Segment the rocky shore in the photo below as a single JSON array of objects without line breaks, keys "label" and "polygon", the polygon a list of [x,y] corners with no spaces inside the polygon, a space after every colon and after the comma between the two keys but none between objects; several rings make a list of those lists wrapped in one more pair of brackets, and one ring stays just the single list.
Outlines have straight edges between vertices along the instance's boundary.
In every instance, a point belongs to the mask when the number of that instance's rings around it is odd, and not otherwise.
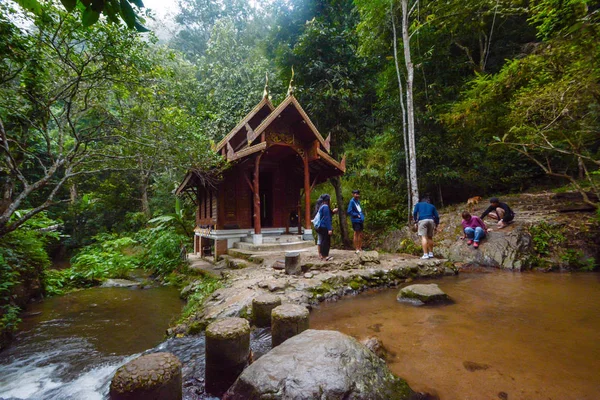
[{"label": "rocky shore", "polygon": [[[213,273],[219,274],[224,277],[225,287],[219,289],[206,299],[202,307],[185,320],[168,331],[168,335],[180,335],[200,332],[211,322],[219,318],[228,317],[240,317],[252,319],[252,299],[267,293],[278,294],[284,303],[298,304],[310,308],[320,302],[337,300],[343,296],[355,294],[370,288],[381,287],[391,287],[420,278],[427,278],[458,274],[458,269],[445,259],[436,258],[424,260],[414,256],[399,254],[380,254],[376,251],[364,252],[357,255],[352,251],[332,250],[333,260],[328,262],[319,261],[315,248],[301,253],[300,263],[302,271],[301,275],[287,275],[283,269],[284,255],[279,253],[249,254],[236,254],[238,258],[226,257],[215,266],[206,265],[201,261],[196,262]],[[194,286],[200,283],[193,282],[181,291],[185,294],[194,291]],[[238,269],[230,269],[235,265]]]}]

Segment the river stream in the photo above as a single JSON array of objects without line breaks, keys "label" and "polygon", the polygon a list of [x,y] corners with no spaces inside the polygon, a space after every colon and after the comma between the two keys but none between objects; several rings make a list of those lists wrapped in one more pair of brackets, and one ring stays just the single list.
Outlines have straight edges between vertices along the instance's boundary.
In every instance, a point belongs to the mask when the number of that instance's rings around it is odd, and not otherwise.
[{"label": "river stream", "polygon": [[375,291],[334,303],[326,303],[311,312],[311,328],[338,330],[360,339],[372,336],[378,336],[391,354],[388,363],[393,372],[406,379],[414,390],[434,394],[445,400],[518,399],[591,400],[600,398],[600,274],[496,273],[467,273],[432,281],[419,281],[413,283],[437,283],[456,303],[451,305],[417,307],[396,301],[397,289]]},{"label": "river stream", "polygon": [[[0,354],[0,400],[17,399],[47,400],[52,399],[94,400],[107,399],[111,379],[118,367],[144,353],[164,351],[174,353],[183,363],[184,400],[200,400],[215,399],[204,393],[205,344],[204,335],[193,336],[164,340],[165,332],[171,320],[180,314],[183,303],[179,298],[179,291],[175,288],[161,287],[145,290],[121,288],[97,288],[80,291],[49,299],[29,307],[22,323],[21,330],[12,344]],[[251,346],[255,359],[270,350],[270,329],[255,329],[251,336]]]},{"label": "river stream", "polygon": [[[390,353],[388,363],[396,374],[406,379],[414,390],[434,394],[445,400],[462,399],[597,399],[600,392],[600,289],[600,274],[558,274],[496,273],[464,273],[460,276],[434,280],[456,302],[452,305],[415,307],[395,301],[397,289],[372,291],[334,303],[325,303],[311,312],[311,329],[335,329],[359,338],[378,336]],[[204,393],[204,335],[164,340],[164,332],[172,318],[179,314],[182,303],[175,288],[162,287],[153,289],[95,288],[49,299],[30,307],[22,324],[22,330],[9,348],[0,353],[0,399],[106,399],[111,378],[119,366],[145,352],[170,351],[183,361],[184,400],[209,399]],[[270,349],[269,329],[254,330],[250,340],[255,359]]]},{"label": "river stream", "polygon": [[119,288],[97,288],[79,291],[62,296],[47,299],[40,303],[29,306],[22,323],[21,330],[10,347],[0,353],[0,399],[101,399],[106,395],[109,381],[116,368],[135,355],[160,344],[171,319],[179,314],[183,304],[175,288],[161,287],[146,290]]}]

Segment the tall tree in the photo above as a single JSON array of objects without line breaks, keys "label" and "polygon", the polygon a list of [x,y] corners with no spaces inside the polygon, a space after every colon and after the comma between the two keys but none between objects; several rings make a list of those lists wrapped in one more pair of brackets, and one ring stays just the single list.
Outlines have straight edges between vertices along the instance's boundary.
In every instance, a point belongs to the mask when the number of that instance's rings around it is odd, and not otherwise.
[{"label": "tall tree", "polygon": [[[296,72],[297,96],[321,132],[332,135],[332,150],[335,156],[339,157],[350,142],[364,143],[366,139],[366,128],[371,110],[371,103],[375,97],[372,79],[373,75],[371,62],[357,54],[358,41],[354,32],[359,19],[352,2],[348,0],[341,1],[317,2],[322,13],[305,23],[302,33],[297,37],[290,37],[278,46],[278,62],[286,76],[293,65]],[[340,228],[344,244],[350,244],[346,220],[341,178],[331,179],[339,208]]]},{"label": "tall tree", "polygon": [[[119,116],[106,106],[112,102],[114,85],[136,85],[138,73],[132,67],[141,50],[149,45],[131,32],[119,30],[115,25],[97,24],[89,29],[80,29],[76,17],[49,5],[44,7],[43,17],[34,19],[37,29],[30,33],[16,27],[10,17],[12,11],[3,5],[0,16],[1,29],[10,33],[1,40],[14,41],[14,35],[22,37],[17,48],[8,51],[12,73],[3,75],[0,85],[0,145],[3,187],[7,188],[0,213],[0,236],[16,229],[33,216],[57,203],[69,200],[62,187],[72,178],[97,172],[106,169],[102,161],[112,155],[104,153],[103,144],[118,139],[110,132]],[[23,207],[28,210],[17,214]]]}]

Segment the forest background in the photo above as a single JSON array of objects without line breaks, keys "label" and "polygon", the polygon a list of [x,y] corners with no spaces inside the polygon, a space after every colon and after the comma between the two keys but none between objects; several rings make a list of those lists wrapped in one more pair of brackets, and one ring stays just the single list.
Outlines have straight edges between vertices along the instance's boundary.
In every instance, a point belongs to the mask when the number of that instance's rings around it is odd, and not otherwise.
[{"label": "forest background", "polygon": [[[164,278],[181,267],[180,244],[190,242],[194,207],[186,198],[174,199],[173,191],[189,167],[207,167],[220,162],[210,150],[261,98],[267,73],[273,104],[283,101],[294,67],[295,94],[321,133],[331,134],[334,157],[347,156],[348,173],[316,190],[335,194],[336,203],[345,205],[353,188],[360,188],[368,215],[366,227],[374,239],[406,224],[411,207],[408,155],[414,157],[418,192],[429,194],[438,206],[465,201],[466,197],[523,191],[533,187],[558,187],[567,184],[583,193],[598,192],[600,137],[600,31],[598,3],[587,0],[353,0],[278,0],[250,3],[243,0],[181,0],[173,36],[160,40],[143,26],[152,16],[140,1],[105,2],[69,1],[0,1],[0,193],[0,330],[9,331],[15,328],[26,295],[59,294],[69,289],[94,285],[104,278],[126,276],[131,269],[143,267]],[[415,152],[406,154],[405,138],[407,89],[411,89],[414,112]],[[335,242],[341,247],[348,238],[338,233]]]}]

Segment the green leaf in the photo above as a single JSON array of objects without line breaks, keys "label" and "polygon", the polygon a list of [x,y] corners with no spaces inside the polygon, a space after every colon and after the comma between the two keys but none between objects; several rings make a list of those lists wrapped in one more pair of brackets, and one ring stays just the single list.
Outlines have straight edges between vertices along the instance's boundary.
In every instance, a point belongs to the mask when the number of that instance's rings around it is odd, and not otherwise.
[{"label": "green leaf", "polygon": [[147,28],[141,24],[137,21],[135,21],[134,24],[135,28],[137,32],[150,32],[150,29]]},{"label": "green leaf", "polygon": [[181,213],[181,205],[179,197],[176,197],[175,206],[175,213],[178,215],[182,214]]},{"label": "green leaf", "polygon": [[496,141],[500,142],[502,140],[497,136],[493,136],[493,139]]},{"label": "green leaf", "polygon": [[61,2],[66,9],[70,12],[74,10],[77,4],[77,0],[61,0]]},{"label": "green leaf", "polygon": [[83,26],[88,27],[92,25],[98,21],[100,15],[101,14],[91,9],[91,7],[87,7],[84,11],[82,15],[82,22]]},{"label": "green leaf", "polygon": [[127,25],[130,29],[134,29],[136,20],[136,16],[134,11],[132,7],[127,0],[120,0],[121,10],[121,15],[123,19]]},{"label": "green leaf", "polygon": [[16,0],[17,3],[27,10],[32,12],[36,14],[37,15],[41,14],[42,8],[41,10],[41,5],[38,0]]},{"label": "green leaf", "polygon": [[141,8],[145,7],[144,6],[143,1],[141,0],[128,0],[132,3]]}]

